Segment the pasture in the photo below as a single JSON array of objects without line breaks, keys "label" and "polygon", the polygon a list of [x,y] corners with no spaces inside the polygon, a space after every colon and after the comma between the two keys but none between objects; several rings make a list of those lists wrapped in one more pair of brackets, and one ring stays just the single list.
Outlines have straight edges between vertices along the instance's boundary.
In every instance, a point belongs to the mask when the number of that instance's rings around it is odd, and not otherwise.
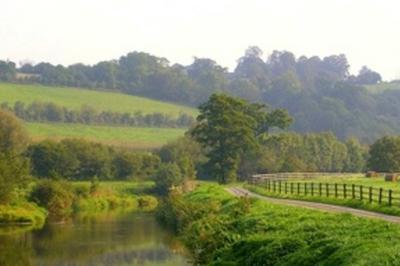
[{"label": "pasture", "polygon": [[83,124],[69,124],[55,123],[51,124],[35,123],[25,123],[26,128],[33,141],[36,142],[46,139],[59,140],[67,138],[80,138],[109,145],[133,149],[152,149],[161,147],[162,145],[179,137],[184,135],[185,129],[167,128],[146,128],[124,127],[81,125]]},{"label": "pasture", "polygon": [[132,113],[140,111],[144,114],[153,113],[157,112],[174,116],[184,113],[194,116],[197,114],[197,110],[193,108],[166,102],[158,101],[145,98],[116,92],[104,91],[99,91],[66,87],[54,87],[39,85],[26,85],[6,83],[0,83],[0,102],[6,102],[12,106],[17,100],[27,104],[37,101],[44,102],[51,102],[64,107],[75,110],[80,109],[84,104],[92,107],[99,111],[111,111],[123,113],[125,112]]}]

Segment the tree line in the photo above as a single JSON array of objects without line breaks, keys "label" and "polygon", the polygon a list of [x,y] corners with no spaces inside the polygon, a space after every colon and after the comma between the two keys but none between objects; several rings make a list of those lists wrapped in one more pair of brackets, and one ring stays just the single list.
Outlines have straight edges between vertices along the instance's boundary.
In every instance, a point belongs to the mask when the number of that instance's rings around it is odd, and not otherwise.
[{"label": "tree line", "polygon": [[98,111],[94,108],[88,105],[83,105],[79,110],[72,110],[51,102],[40,102],[36,101],[28,105],[17,100],[12,107],[6,102],[0,103],[0,109],[12,112],[19,118],[31,122],[49,122],[72,123],[77,123],[93,125],[93,124],[100,125],[124,126],[141,127],[157,127],[180,128],[187,128],[194,124],[194,118],[186,113],[181,113],[176,118],[167,114],[159,113],[144,114],[141,112],[136,112],[132,114],[128,113],[123,113],[108,111]]},{"label": "tree line", "polygon": [[126,93],[167,101],[196,106],[204,102],[215,92],[223,92],[255,102],[265,103],[277,108],[288,109],[290,114],[295,118],[295,122],[291,125],[291,129],[301,133],[331,131],[342,140],[352,137],[357,137],[363,142],[370,143],[384,135],[392,135],[400,132],[400,93],[392,89],[374,95],[366,89],[364,85],[373,85],[382,81],[381,75],[365,66],[355,76],[349,73],[349,62],[344,54],[322,57],[314,56],[308,57],[304,56],[296,57],[293,53],[286,51],[274,51],[266,57],[258,47],[253,46],[248,48],[243,56],[239,58],[236,68],[231,72],[210,58],[195,58],[191,65],[170,64],[167,59],[140,52],[131,52],[115,60],[103,61],[94,65],[76,64],[68,66],[56,65],[43,62],[35,65],[26,64],[18,68],[11,62],[0,61],[0,80],[7,81],[36,82],[48,85],[56,85],[116,90]]}]

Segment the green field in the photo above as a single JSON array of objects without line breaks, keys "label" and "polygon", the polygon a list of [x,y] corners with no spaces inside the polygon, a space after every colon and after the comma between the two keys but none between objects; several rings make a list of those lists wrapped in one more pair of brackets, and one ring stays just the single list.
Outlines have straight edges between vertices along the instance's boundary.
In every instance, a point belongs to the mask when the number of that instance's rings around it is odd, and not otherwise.
[{"label": "green field", "polygon": [[5,83],[0,83],[0,102],[7,102],[11,105],[18,101],[28,104],[35,101],[48,102],[52,102],[58,105],[66,107],[70,109],[79,109],[85,104],[90,106],[99,111],[108,111],[133,113],[137,111],[141,111],[145,114],[158,112],[175,116],[184,113],[195,116],[197,114],[197,110],[193,108],[178,105],[125,94],[105,91],[100,91],[62,87],[51,87],[39,85],[24,85]]},{"label": "green field", "polygon": [[59,140],[65,138],[81,138],[110,145],[136,149],[148,149],[157,148],[168,142],[184,135],[185,129],[165,128],[145,128],[123,127],[101,126],[93,126],[77,124],[61,124],[56,123],[52,124],[32,123],[25,123],[27,130],[33,141],[39,141],[47,139]]}]

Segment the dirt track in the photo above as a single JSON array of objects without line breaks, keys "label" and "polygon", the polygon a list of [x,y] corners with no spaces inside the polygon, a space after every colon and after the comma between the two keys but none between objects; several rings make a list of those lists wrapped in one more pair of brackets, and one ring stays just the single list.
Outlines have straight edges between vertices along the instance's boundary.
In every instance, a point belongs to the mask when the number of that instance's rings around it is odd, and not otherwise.
[{"label": "dirt track", "polygon": [[353,215],[365,218],[379,219],[382,220],[395,223],[400,223],[400,217],[394,216],[373,212],[356,209],[348,207],[333,205],[329,204],[319,203],[297,200],[285,199],[281,199],[263,196],[252,192],[246,189],[237,187],[233,187],[231,188],[227,188],[227,191],[236,196],[247,196],[256,198],[276,204],[287,205],[291,206],[300,207],[328,212],[341,213],[349,213]]}]

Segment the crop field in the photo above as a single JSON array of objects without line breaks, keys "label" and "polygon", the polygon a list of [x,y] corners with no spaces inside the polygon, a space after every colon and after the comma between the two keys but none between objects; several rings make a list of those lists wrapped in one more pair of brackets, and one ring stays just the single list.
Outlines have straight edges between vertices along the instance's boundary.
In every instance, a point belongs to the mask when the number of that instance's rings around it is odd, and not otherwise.
[{"label": "crop field", "polygon": [[144,114],[157,112],[176,116],[181,113],[185,113],[194,116],[197,114],[197,109],[188,107],[149,99],[115,92],[103,91],[97,91],[84,89],[61,87],[54,87],[38,85],[24,85],[5,83],[0,83],[0,102],[7,102],[11,105],[18,101],[24,102],[25,104],[29,104],[35,101],[48,102],[52,102],[58,105],[66,107],[70,109],[78,109],[85,105],[91,106],[99,111],[111,111],[123,113],[124,112],[133,113],[139,111],[143,112]]},{"label": "crop field", "polygon": [[45,139],[60,140],[66,138],[81,138],[96,142],[114,146],[119,146],[134,149],[150,149],[157,148],[168,142],[184,135],[185,129],[165,128],[144,128],[124,127],[102,126],[96,126],[76,124],[68,124],[56,123],[52,124],[34,123],[25,123],[28,132],[34,142],[40,141]]}]

